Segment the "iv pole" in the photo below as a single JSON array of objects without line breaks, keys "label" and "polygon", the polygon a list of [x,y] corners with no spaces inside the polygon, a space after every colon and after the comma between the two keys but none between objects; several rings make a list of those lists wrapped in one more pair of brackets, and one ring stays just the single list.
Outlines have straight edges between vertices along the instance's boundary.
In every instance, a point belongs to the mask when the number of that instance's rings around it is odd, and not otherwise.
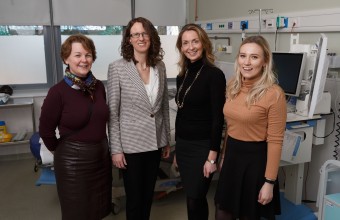
[{"label": "iv pole", "polygon": [[261,33],[261,23],[262,17],[261,19],[262,15],[262,11],[263,11],[267,14],[269,13],[273,13],[273,9],[252,9],[248,11],[250,15],[251,14],[254,14],[258,12],[259,14],[259,36]]}]

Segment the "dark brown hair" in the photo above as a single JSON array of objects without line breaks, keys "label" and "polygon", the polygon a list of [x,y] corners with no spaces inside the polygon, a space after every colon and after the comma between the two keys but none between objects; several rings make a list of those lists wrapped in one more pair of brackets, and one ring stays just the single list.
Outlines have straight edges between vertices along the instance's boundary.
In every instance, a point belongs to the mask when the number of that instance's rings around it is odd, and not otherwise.
[{"label": "dark brown hair", "polygon": [[61,47],[61,53],[60,51],[61,58],[65,64],[64,60],[65,61],[70,55],[72,50],[72,44],[75,43],[81,43],[81,44],[84,48],[86,50],[92,54],[93,60],[94,61],[97,59],[95,46],[93,40],[89,38],[84,35],[80,34],[75,34],[70,36],[63,42],[63,43]]},{"label": "dark brown hair", "polygon": [[164,55],[164,52],[161,46],[160,38],[156,29],[152,23],[147,19],[142,17],[138,17],[131,20],[128,24],[124,32],[122,41],[121,46],[121,53],[122,57],[128,61],[134,60],[135,65],[138,61],[134,59],[134,49],[132,45],[130,43],[130,36],[131,32],[130,32],[133,25],[138,22],[142,24],[144,29],[145,29],[146,33],[148,33],[150,37],[150,47],[148,51],[148,54],[146,62],[147,65],[150,66],[154,67],[157,63],[158,62],[162,60]]}]

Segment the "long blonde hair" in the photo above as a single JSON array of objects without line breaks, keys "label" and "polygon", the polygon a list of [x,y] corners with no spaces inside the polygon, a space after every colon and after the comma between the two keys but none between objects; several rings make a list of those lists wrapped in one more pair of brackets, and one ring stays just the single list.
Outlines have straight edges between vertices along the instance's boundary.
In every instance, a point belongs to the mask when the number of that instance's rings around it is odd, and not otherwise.
[{"label": "long blonde hair", "polygon": [[190,61],[186,57],[182,51],[181,53],[182,43],[182,37],[184,32],[189,31],[191,30],[196,32],[201,43],[203,47],[203,54],[202,52],[203,61],[205,65],[214,66],[215,57],[213,53],[212,52],[212,45],[210,40],[206,32],[199,26],[191,23],[184,26],[178,36],[176,44],[177,50],[178,50],[180,54],[180,58],[178,62],[178,65],[180,69],[179,75],[182,76],[186,71],[187,65]]},{"label": "long blonde hair", "polygon": [[[260,78],[254,85],[250,90],[247,96],[246,100],[246,104],[249,106],[257,102],[265,93],[268,88],[277,83],[277,79],[272,69],[272,53],[270,49],[269,45],[266,39],[261,36],[250,36],[245,39],[241,44],[240,48],[243,46],[244,45],[250,43],[254,43],[261,47],[263,51],[265,66],[263,69],[262,74]],[[242,75],[240,71],[240,68],[238,64],[238,58],[240,53],[240,49],[239,50],[234,66],[235,70],[235,74],[232,79],[228,82],[227,87],[227,99],[234,99],[239,93],[241,88],[242,82]]]}]

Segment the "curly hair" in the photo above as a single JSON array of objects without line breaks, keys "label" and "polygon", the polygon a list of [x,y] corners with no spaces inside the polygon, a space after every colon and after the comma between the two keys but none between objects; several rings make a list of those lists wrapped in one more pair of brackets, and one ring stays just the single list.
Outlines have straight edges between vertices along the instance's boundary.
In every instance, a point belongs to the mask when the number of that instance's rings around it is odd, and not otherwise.
[{"label": "curly hair", "polygon": [[124,32],[122,41],[121,46],[121,53],[122,57],[128,61],[134,60],[133,61],[135,64],[139,62],[134,58],[134,49],[132,45],[130,43],[130,32],[133,25],[138,22],[142,24],[144,29],[145,29],[146,33],[148,33],[150,37],[150,49],[149,47],[146,63],[149,66],[155,67],[156,64],[163,59],[164,53],[163,48],[162,50],[161,45],[160,38],[156,29],[152,23],[147,19],[142,17],[138,17],[131,20],[128,24]]},{"label": "curly hair", "polygon": [[180,32],[177,39],[176,46],[180,54],[180,58],[178,64],[180,68],[179,76],[183,76],[186,71],[187,66],[188,62],[190,62],[183,52],[181,52],[182,44],[182,37],[185,31],[194,31],[197,33],[199,40],[202,44],[203,48],[203,52],[202,55],[204,64],[212,66],[214,66],[215,57],[213,54],[212,49],[212,45],[206,32],[199,26],[195,24],[191,23],[184,26],[183,27]]},{"label": "curly hair", "polygon": [[65,60],[70,56],[72,49],[72,44],[75,43],[80,43],[86,51],[90,52],[92,55],[93,61],[95,61],[97,57],[96,54],[96,49],[93,40],[89,38],[82,34],[74,34],[70,36],[63,42],[63,43],[61,47],[61,53],[60,51],[61,58],[65,64]]},{"label": "curly hair", "polygon": [[[254,43],[261,47],[263,53],[265,65],[262,70],[262,74],[259,80],[255,84],[251,90],[250,90],[246,100],[247,105],[249,106],[259,100],[264,94],[269,87],[277,83],[277,79],[272,69],[273,62],[272,57],[272,53],[270,49],[269,44],[265,38],[261,36],[252,36],[248,37],[241,43],[240,48],[247,43]],[[241,89],[242,83],[242,76],[240,68],[238,64],[238,59],[236,60],[234,65],[235,69],[235,74],[232,79],[228,82],[227,87],[227,95],[228,99],[232,99],[236,97],[239,93]],[[240,53],[240,49],[239,49],[237,57],[238,58]]]}]

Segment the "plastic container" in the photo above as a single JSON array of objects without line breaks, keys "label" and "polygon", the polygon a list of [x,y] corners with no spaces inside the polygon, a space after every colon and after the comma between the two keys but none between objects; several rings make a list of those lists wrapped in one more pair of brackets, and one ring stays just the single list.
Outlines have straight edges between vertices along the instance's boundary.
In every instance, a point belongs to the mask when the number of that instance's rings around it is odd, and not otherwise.
[{"label": "plastic container", "polygon": [[12,135],[8,133],[7,132],[6,125],[4,121],[0,121],[0,143],[7,142],[11,141],[12,137]]},{"label": "plastic container", "polygon": [[13,134],[8,133],[4,133],[6,134],[0,134],[0,143],[9,142],[11,141],[13,136],[11,135]]},{"label": "plastic container", "polygon": [[0,121],[0,134],[3,134],[7,133],[6,125],[5,121]]}]

